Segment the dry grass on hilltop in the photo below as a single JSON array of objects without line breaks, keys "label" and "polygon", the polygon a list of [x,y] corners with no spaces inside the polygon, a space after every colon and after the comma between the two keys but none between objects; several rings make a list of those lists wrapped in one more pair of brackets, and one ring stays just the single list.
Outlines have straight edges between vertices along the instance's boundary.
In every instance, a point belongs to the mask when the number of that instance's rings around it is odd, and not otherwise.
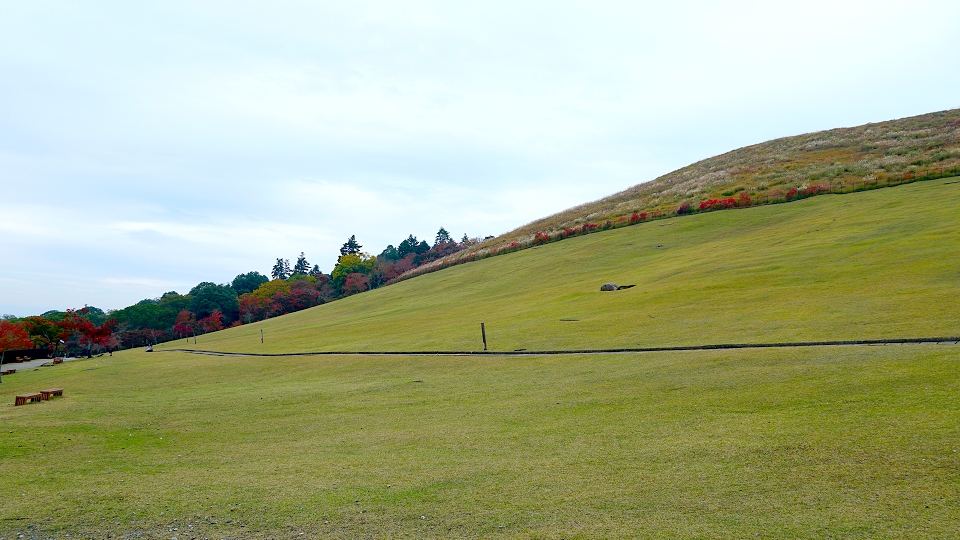
[{"label": "dry grass on hilltop", "polygon": [[635,212],[647,212],[650,216],[675,214],[680,204],[689,203],[695,207],[703,200],[736,196],[745,192],[756,205],[781,200],[792,189],[802,190],[810,186],[829,186],[830,190],[843,192],[873,185],[892,185],[914,178],[943,176],[944,172],[960,169],[960,108],[907,118],[849,128],[841,128],[778,139],[742,148],[706,159],[599,200],[583,204],[535,221],[473,247],[410,272],[408,277],[451,265],[532,245],[538,231],[554,238],[567,228],[613,220],[614,226]]}]

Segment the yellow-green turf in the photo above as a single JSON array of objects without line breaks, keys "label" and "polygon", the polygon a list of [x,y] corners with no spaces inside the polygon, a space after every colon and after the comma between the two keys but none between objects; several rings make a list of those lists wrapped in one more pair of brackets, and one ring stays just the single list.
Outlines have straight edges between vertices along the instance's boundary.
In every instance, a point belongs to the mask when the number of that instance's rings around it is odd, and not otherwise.
[{"label": "yellow-green turf", "polygon": [[[893,346],[506,358],[448,357],[222,357],[133,351],[5,376],[0,414],[0,537],[13,538],[20,532],[42,537],[131,535],[153,538],[319,537],[342,538],[756,538],[953,538],[960,515],[960,345]],[[51,386],[65,387],[64,398],[13,408],[13,394]]]},{"label": "yellow-green turf", "polygon": [[[481,350],[480,322],[486,323],[489,346],[494,350],[542,350],[764,342],[958,336],[960,330],[960,182],[956,178],[843,195],[825,195],[787,204],[723,211],[652,222],[577,238],[450,268],[301,312],[208,335],[166,343],[162,348],[191,348],[239,352]],[[600,285],[608,281],[637,287],[615,292],[599,292]]]},{"label": "yellow-green turf", "polygon": [[[227,357],[135,351],[16,373],[0,383],[0,538],[32,537],[263,538],[490,538],[950,538],[960,518],[960,345],[906,345],[535,357]],[[678,218],[587,236],[449,269],[289,316],[200,337],[195,348],[242,351],[479,349],[478,322],[487,322],[492,349],[500,350],[957,335],[960,309],[960,184],[946,179],[844,196],[822,196],[791,204]],[[14,408],[15,394],[63,386],[64,398]],[[597,291],[606,280],[638,287],[609,294]]]}]

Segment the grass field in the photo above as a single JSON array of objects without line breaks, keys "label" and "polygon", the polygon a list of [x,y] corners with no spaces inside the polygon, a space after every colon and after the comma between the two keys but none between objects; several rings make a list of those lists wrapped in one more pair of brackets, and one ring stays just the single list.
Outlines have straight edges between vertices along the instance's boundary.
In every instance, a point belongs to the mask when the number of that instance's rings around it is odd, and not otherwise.
[{"label": "grass field", "polygon": [[[13,538],[18,531],[42,537],[140,535],[152,538],[321,537],[716,538],[822,538],[952,537],[960,520],[960,395],[960,346],[911,345],[903,346],[523,358],[225,358],[182,354],[129,352],[4,377],[0,446],[0,537]],[[12,394],[53,385],[67,388],[64,399],[13,408]]]},{"label": "grass field", "polygon": [[[854,194],[822,196],[788,204],[719,212],[659,221],[582,237],[455,267],[287,316],[199,337],[196,346],[181,339],[162,347],[254,352],[405,350],[481,350],[479,323],[486,322],[489,345],[493,350],[599,348],[742,342],[861,339],[960,335],[960,259],[960,182],[949,178]],[[624,291],[599,292],[600,285],[607,281],[638,286]]]},{"label": "grass field", "polygon": [[[174,352],[132,351],[9,375],[0,386],[0,537],[293,538],[812,538],[955,538],[960,512],[960,345],[905,345],[542,357],[216,357]],[[487,322],[491,348],[501,350],[950,335],[960,334],[960,183],[943,179],[853,195],[817,197],[797,203],[684,217],[601,233],[463,265],[305,311],[199,338],[195,348],[240,351],[480,349],[479,321]],[[13,395],[55,386],[67,389],[62,399],[13,408]],[[611,293],[597,291],[606,280],[638,287]],[[188,346],[181,340],[158,349]]]}]

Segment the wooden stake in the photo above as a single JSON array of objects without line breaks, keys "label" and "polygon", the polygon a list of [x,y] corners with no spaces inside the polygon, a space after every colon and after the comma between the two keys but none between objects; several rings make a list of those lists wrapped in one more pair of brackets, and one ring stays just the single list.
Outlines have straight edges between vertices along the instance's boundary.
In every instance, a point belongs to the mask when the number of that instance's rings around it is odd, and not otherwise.
[{"label": "wooden stake", "polygon": [[483,322],[481,322],[481,329],[483,345],[483,350],[486,351],[487,349],[487,344],[485,332],[485,326]]}]

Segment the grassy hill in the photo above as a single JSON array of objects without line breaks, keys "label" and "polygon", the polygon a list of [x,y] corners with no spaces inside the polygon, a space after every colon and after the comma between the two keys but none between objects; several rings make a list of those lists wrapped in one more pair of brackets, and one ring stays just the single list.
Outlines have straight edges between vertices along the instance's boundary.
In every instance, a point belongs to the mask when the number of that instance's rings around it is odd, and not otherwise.
[{"label": "grassy hill", "polygon": [[[960,345],[921,345],[524,357],[217,357],[162,350],[188,347],[226,351],[390,350],[480,349],[479,322],[487,323],[491,349],[504,350],[950,335],[960,334],[960,179],[939,179],[879,190],[648,222],[470,263],[294,314],[159,347],[157,352],[132,351],[4,376],[0,392],[0,538],[98,537],[174,538],[798,538],[947,538],[955,535],[960,479]],[[64,398],[13,408],[13,395],[51,387],[65,387]],[[609,280],[637,287],[603,294],[598,286]]]},{"label": "grassy hill", "polygon": [[417,275],[448,265],[509,251],[512,243],[529,246],[539,232],[555,239],[564,229],[581,227],[586,223],[620,225],[633,213],[673,216],[682,204],[690,204],[695,210],[702,201],[747,195],[754,205],[782,202],[792,190],[826,189],[832,192],[847,192],[899,184],[922,178],[938,178],[955,174],[960,168],[960,108],[849,128],[841,128],[778,139],[742,148],[706,159],[599,200],[583,204],[535,221],[439,261],[412,271],[409,275]]},{"label": "grassy hill", "polygon": [[[678,217],[571,239],[451,268],[286,316],[199,337],[197,344],[173,341],[160,347],[246,352],[480,350],[479,323],[485,322],[492,350],[626,347],[741,342],[860,339],[960,334],[960,304],[947,300],[960,296],[960,182],[948,178],[853,194],[819,196],[794,203]],[[599,292],[600,285],[609,281],[637,286],[623,291]]]}]

